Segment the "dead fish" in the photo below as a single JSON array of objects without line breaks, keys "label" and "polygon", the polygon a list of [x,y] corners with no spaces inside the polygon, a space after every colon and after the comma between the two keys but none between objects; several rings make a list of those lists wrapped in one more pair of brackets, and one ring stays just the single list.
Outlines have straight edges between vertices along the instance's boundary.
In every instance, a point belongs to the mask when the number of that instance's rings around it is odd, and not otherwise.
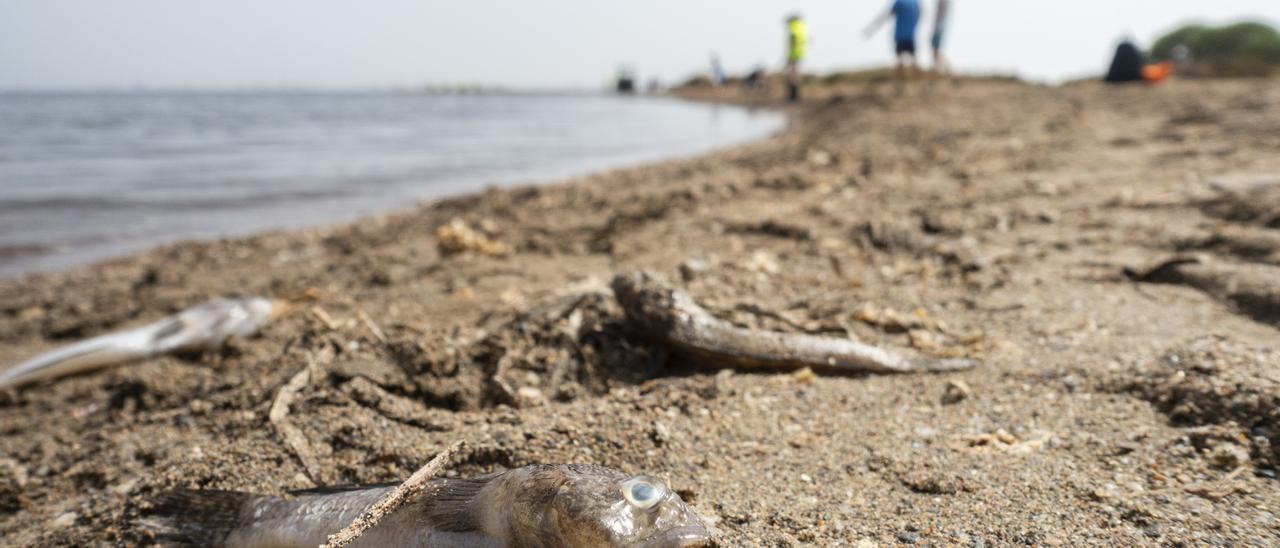
[{"label": "dead fish", "polygon": [[[631,476],[610,468],[593,465],[533,465],[468,479],[437,479],[428,483],[423,492],[359,537],[353,546],[373,547],[488,548],[515,547],[540,548],[564,547],[581,548],[612,547],[669,548],[712,546],[711,535],[699,516],[660,480],[647,476]],[[315,547],[325,543],[327,536],[345,527],[396,486],[377,486],[324,488],[293,493],[289,498],[227,491],[177,491],[161,494],[144,513],[142,526],[156,534],[157,539],[170,544],[230,547]]]},{"label": "dead fish", "polygon": [[230,338],[244,338],[255,334],[269,321],[284,314],[289,307],[287,302],[256,297],[217,299],[188,309],[164,319],[138,328],[99,336],[64,347],[28,360],[0,373],[0,389],[92,370],[124,362],[172,353],[202,352],[219,348]]}]

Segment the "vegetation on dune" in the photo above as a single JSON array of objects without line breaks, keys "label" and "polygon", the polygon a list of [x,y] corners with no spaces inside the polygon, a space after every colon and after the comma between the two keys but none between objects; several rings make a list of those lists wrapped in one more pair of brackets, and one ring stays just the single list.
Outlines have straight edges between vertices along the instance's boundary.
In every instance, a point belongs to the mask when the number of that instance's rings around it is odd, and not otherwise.
[{"label": "vegetation on dune", "polygon": [[1154,61],[1175,60],[1178,46],[1185,46],[1190,54],[1190,65],[1183,73],[1190,76],[1215,77],[1260,77],[1280,73],[1280,32],[1267,24],[1256,22],[1242,22],[1218,27],[1194,24],[1182,27],[1158,39],[1152,48],[1151,56]]}]

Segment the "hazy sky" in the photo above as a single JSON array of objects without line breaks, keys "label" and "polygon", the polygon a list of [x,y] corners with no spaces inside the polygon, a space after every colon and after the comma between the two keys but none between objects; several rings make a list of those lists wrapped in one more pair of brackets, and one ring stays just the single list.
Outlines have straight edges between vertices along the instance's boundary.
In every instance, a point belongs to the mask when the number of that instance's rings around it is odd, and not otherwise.
[{"label": "hazy sky", "polygon": [[[293,86],[342,87],[414,86],[429,83],[469,83],[548,87],[597,87],[608,80],[620,62],[632,63],[644,78],[680,79],[706,67],[710,52],[718,52],[729,70],[740,71],[761,62],[775,68],[783,57],[783,15],[797,9],[809,20],[813,39],[810,68],[823,70],[884,64],[890,60],[887,29],[868,42],[860,31],[889,0],[469,0],[107,0],[5,0],[0,25],[0,88],[173,87],[231,88]],[[1130,33],[1147,46],[1159,33],[1188,20],[1220,21],[1251,17],[1280,22],[1280,0],[956,0],[948,48],[961,70],[1015,72],[1029,78],[1057,80],[1103,71],[1118,38]]]}]

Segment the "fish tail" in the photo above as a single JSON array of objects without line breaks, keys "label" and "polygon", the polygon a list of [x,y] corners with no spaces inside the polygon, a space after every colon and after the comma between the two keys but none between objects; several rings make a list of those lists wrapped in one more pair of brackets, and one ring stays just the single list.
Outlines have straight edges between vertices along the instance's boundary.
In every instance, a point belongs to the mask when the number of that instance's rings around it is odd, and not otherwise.
[{"label": "fish tail", "polygon": [[155,534],[157,539],[174,546],[200,546],[217,547],[226,546],[230,535],[243,524],[243,510],[257,495],[242,492],[209,490],[194,491],[188,490],[175,490],[162,493],[151,499],[149,506],[143,510],[140,525],[145,529]]},{"label": "fish tail", "polygon": [[93,339],[33,358],[0,373],[0,389],[16,386],[33,382],[85,372],[146,356],[146,352],[131,347],[118,345],[112,336]]}]

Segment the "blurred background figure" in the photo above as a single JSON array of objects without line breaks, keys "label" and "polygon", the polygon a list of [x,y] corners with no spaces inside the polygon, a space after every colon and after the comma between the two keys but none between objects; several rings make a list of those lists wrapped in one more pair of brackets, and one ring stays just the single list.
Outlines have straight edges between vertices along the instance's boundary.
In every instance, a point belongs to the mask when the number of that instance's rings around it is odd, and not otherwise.
[{"label": "blurred background figure", "polygon": [[1171,48],[1169,57],[1174,62],[1176,70],[1180,72],[1187,72],[1191,65],[1193,59],[1190,47],[1183,43],[1178,43]]},{"label": "blurred background figure", "polygon": [[915,76],[919,69],[917,62],[916,33],[921,13],[921,8],[918,0],[894,0],[887,11],[873,21],[864,32],[867,38],[871,37],[887,22],[891,19],[895,19],[895,26],[893,38],[896,61],[896,86],[899,93],[904,89],[907,76]]},{"label": "blurred background figure", "polygon": [[618,68],[615,80],[615,89],[618,94],[635,94],[637,86],[635,72],[633,68],[624,65]]},{"label": "blurred background figure", "polygon": [[937,0],[935,14],[934,27],[931,39],[931,47],[933,54],[933,68],[938,76],[949,78],[955,83],[954,73],[943,52],[943,46],[949,17],[951,10],[951,0]]},{"label": "blurred background figure", "polygon": [[763,66],[757,65],[743,80],[743,88],[750,93],[760,93],[766,91],[764,81],[766,76],[766,72]]},{"label": "blurred background figure", "polygon": [[1144,55],[1131,38],[1126,38],[1117,46],[1115,54],[1104,81],[1113,84],[1137,82],[1143,81],[1143,68],[1145,64]]},{"label": "blurred background figure", "polygon": [[720,86],[725,83],[726,77],[722,64],[718,55],[713,53],[711,56],[711,81],[714,86]]},{"label": "blurred background figure", "polygon": [[796,13],[789,16],[786,21],[788,30],[788,49],[786,69],[788,81],[788,100],[794,102],[799,101],[801,80],[800,65],[807,55],[809,37],[807,27],[800,14]]}]

